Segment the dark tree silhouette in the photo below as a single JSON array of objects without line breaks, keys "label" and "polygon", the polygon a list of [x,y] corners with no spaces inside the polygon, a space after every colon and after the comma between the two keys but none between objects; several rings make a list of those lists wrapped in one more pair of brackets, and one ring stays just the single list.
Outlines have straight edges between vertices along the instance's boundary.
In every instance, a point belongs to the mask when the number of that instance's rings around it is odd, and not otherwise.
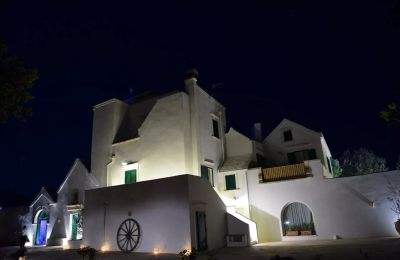
[{"label": "dark tree silhouette", "polygon": [[400,109],[397,103],[393,102],[392,102],[388,104],[386,110],[385,110],[380,113],[380,117],[386,122],[390,125],[396,126],[400,126]]},{"label": "dark tree silhouette", "polygon": [[24,121],[32,115],[32,109],[25,104],[34,98],[33,97],[30,92],[34,81],[38,78],[37,71],[38,70],[25,68],[24,64],[14,54],[10,53],[4,42],[0,38],[0,122],[4,124],[12,117]]},{"label": "dark tree silhouette", "polygon": [[386,164],[386,160],[374,154],[373,152],[363,148],[358,149],[351,152],[349,150],[345,151],[341,159],[341,166],[343,171],[341,176],[351,176],[367,174],[378,172],[388,171]]}]

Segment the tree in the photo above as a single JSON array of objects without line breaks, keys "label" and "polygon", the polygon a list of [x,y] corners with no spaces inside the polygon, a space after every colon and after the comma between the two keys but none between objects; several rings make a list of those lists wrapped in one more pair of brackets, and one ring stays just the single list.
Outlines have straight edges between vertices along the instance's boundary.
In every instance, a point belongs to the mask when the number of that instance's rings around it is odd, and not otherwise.
[{"label": "tree", "polygon": [[390,125],[395,126],[400,126],[400,111],[399,106],[394,102],[392,102],[387,105],[387,110],[381,112],[380,115],[381,118]]},{"label": "tree", "polygon": [[12,117],[16,118],[22,121],[26,121],[27,118],[31,116],[32,112],[31,108],[26,105],[27,102],[33,99],[33,97],[30,92],[34,81],[38,78],[36,69],[27,69],[15,54],[10,53],[4,42],[0,39],[0,122],[4,124]]},{"label": "tree", "polygon": [[363,148],[358,149],[351,152],[349,150],[345,151],[341,159],[341,164],[343,171],[341,176],[351,176],[367,174],[378,172],[388,171],[386,164],[386,160],[374,154],[373,152]]}]

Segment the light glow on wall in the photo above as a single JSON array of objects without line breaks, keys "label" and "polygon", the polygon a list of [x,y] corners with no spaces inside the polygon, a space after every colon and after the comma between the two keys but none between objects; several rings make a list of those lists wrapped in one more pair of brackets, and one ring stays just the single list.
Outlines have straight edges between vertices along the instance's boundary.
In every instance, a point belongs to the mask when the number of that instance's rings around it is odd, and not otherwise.
[{"label": "light glow on wall", "polygon": [[62,245],[64,250],[70,249],[69,242],[68,244],[68,239],[67,238],[63,238],[62,241]]},{"label": "light glow on wall", "polygon": [[110,251],[110,247],[108,243],[106,243],[102,245],[101,250],[103,252],[105,252]]}]

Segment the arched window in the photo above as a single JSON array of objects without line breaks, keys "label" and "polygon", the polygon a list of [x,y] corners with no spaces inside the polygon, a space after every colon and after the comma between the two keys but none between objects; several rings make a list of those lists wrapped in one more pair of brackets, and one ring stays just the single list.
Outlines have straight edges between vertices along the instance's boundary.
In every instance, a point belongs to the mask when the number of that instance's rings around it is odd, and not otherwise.
[{"label": "arched window", "polygon": [[45,207],[40,207],[38,208],[37,208],[34,215],[33,214],[33,219],[32,223],[35,224],[36,224],[41,220],[49,220],[49,216],[48,211]]},{"label": "arched window", "polygon": [[281,217],[283,234],[285,236],[313,235],[315,235],[315,229],[313,217],[311,212],[309,208],[305,204],[297,202],[295,202],[287,205],[283,208]]}]

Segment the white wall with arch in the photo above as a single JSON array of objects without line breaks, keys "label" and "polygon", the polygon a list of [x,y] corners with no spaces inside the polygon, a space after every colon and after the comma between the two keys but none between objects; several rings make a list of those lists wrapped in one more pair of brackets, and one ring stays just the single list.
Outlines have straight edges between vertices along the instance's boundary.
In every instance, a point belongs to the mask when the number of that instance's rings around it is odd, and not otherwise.
[{"label": "white wall with arch", "polygon": [[[400,171],[395,171],[343,178],[323,178],[323,167],[318,159],[307,162],[311,168],[313,177],[268,183],[259,183],[258,174],[261,169],[252,169],[248,171],[247,176],[249,195],[250,213],[251,219],[257,223],[259,242],[277,241],[299,239],[332,239],[336,237],[347,238],[356,238],[398,236],[393,224],[397,218],[390,209],[391,205],[387,198],[388,192],[387,188],[388,181],[400,186]],[[282,229],[283,225],[281,215],[285,206],[292,202],[299,202],[308,206],[312,213],[316,232],[315,236],[293,237],[284,236]]]}]

